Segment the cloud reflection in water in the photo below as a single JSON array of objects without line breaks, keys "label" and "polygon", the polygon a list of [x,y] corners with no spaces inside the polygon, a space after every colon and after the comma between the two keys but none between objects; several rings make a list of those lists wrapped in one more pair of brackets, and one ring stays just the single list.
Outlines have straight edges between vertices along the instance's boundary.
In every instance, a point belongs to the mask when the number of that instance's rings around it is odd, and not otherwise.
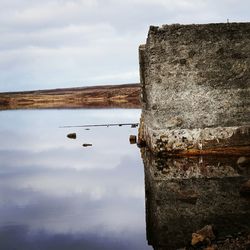
[{"label": "cloud reflection in water", "polygon": [[[0,113],[1,118],[0,133],[2,140],[7,143],[0,145],[0,234],[3,240],[0,241],[0,248],[12,249],[14,243],[19,245],[21,249],[38,249],[37,245],[43,249],[147,249],[145,238],[144,205],[143,168],[138,151],[135,146],[129,145],[128,138],[130,133],[136,134],[136,130],[129,127],[103,128],[92,128],[88,131],[81,128],[59,129],[59,125],[67,125],[134,122],[138,122],[140,110],[46,110],[44,111],[9,111]],[[71,140],[66,137],[68,132],[77,132],[77,140]],[[81,143],[92,143],[93,147],[83,148]]]}]

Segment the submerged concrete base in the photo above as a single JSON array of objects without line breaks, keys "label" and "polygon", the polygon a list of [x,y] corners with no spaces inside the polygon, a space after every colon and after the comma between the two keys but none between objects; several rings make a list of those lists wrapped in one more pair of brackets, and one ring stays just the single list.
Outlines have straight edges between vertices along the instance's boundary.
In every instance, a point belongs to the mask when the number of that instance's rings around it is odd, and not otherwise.
[{"label": "submerged concrete base", "polygon": [[193,233],[207,225],[212,225],[215,230],[217,239],[225,237],[229,235],[234,236],[241,232],[250,233],[250,197],[241,194],[241,187],[250,179],[250,158],[233,156],[219,157],[210,157],[206,156],[183,158],[164,158],[156,157],[148,150],[142,148],[142,156],[144,164],[145,178],[146,212],[147,236],[148,242],[154,249],[165,250],[174,250],[190,245]]}]

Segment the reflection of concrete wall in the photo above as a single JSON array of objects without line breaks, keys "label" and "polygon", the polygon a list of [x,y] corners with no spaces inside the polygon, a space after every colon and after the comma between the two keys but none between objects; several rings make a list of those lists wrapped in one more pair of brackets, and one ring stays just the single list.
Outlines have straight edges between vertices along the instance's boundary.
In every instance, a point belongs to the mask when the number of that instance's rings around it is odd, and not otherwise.
[{"label": "reflection of concrete wall", "polygon": [[176,159],[172,158],[167,159],[157,158],[148,151],[142,149],[142,156],[144,164],[145,174],[146,211],[147,233],[148,243],[156,249],[176,249],[185,245],[190,242],[192,233],[208,224],[214,224],[220,237],[231,234],[235,232],[250,230],[250,200],[241,196],[239,192],[241,186],[249,177],[249,172],[247,172],[250,166],[245,166],[244,173],[237,163],[238,159],[234,157],[230,158],[183,158]]},{"label": "reflection of concrete wall", "polygon": [[141,125],[140,136],[154,152],[173,152],[199,150],[214,148],[232,147],[242,145],[250,145],[250,107],[249,103],[250,95],[250,23],[230,23],[228,24],[188,25],[166,25],[162,27],[150,27],[146,44],[139,47],[143,111]]}]

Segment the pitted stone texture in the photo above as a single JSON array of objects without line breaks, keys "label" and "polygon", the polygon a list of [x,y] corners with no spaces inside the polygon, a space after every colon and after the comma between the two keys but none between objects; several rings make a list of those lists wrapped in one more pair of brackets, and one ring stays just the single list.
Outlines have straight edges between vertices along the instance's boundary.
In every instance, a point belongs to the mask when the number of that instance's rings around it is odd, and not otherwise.
[{"label": "pitted stone texture", "polygon": [[[207,138],[206,147],[211,143],[211,147],[222,146],[230,146],[217,143],[220,138],[218,131],[223,131],[223,138],[229,138],[233,130],[250,126],[250,23],[226,23],[222,24],[192,25],[165,25],[161,27],[150,27],[146,44],[139,47],[140,74],[142,89],[142,99],[143,107],[141,129],[140,128],[141,139],[146,141],[153,151],[157,148],[161,150],[187,150],[189,146],[198,149],[202,149],[200,142]],[[177,141],[171,134],[173,130],[182,131],[186,129],[184,141],[177,135]],[[239,146],[244,145],[250,145],[249,132],[243,141],[237,141]],[[161,136],[169,137],[167,141],[163,142]],[[177,143],[172,143],[173,139]]]},{"label": "pitted stone texture", "polygon": [[[165,129],[170,127],[191,128],[199,128],[223,126],[234,126],[245,125],[249,123],[250,111],[250,91],[249,87],[250,79],[250,23],[232,23],[228,24],[188,25],[166,25],[162,27],[150,27],[146,45],[140,47],[141,80],[143,85],[143,94],[144,108],[149,111],[149,117],[145,114],[145,119],[152,121],[150,117],[154,116],[152,127]],[[182,122],[174,124],[173,120],[178,120]]]},{"label": "pitted stone texture", "polygon": [[[224,127],[208,128],[200,129],[202,128],[192,129],[165,129],[157,130],[153,129],[149,126],[144,124],[141,126],[140,137],[145,139],[148,146],[154,153],[161,154],[178,154],[184,152],[192,152],[192,150],[198,150],[200,154],[206,154],[207,150],[219,148],[227,148],[231,148],[240,146],[243,147],[244,152],[243,154],[250,155],[250,149],[249,145],[250,137],[250,126],[236,127]],[[239,148],[239,155],[242,152]]]}]

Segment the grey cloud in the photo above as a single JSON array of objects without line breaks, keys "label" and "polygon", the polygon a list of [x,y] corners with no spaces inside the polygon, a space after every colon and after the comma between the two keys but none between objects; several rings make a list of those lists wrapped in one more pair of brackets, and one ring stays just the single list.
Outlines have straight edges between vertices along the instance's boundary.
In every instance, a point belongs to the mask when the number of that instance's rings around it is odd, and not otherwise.
[{"label": "grey cloud", "polygon": [[124,250],[128,249],[139,250],[144,250],[152,248],[147,246],[145,237],[142,232],[136,233],[131,234],[133,235],[124,234],[118,238],[111,234],[106,236],[95,234],[51,234],[45,231],[41,231],[36,233],[31,233],[28,227],[24,225],[18,226],[10,226],[0,230],[0,247],[3,249],[15,249],[17,245],[19,250],[33,250],[37,249],[37,244],[41,249],[52,250],[64,250],[69,249],[80,250],[84,249],[93,250],[118,250],[116,249]]},{"label": "grey cloud", "polygon": [[84,46],[88,46],[99,37],[110,36],[110,40],[114,36],[112,27],[104,24],[99,24],[97,25],[71,25],[60,28],[61,29],[55,28],[46,29],[25,33],[27,32],[16,31],[11,33],[7,32],[3,33],[3,36],[0,42],[0,50],[15,50],[23,48],[55,48],[72,47],[76,47],[76,49],[80,49]]},{"label": "grey cloud", "polygon": [[109,0],[105,1],[97,0],[74,0],[64,1],[60,0],[32,1],[24,0],[20,5],[20,1],[14,0],[10,1],[2,0],[0,4],[0,34],[2,38],[0,42],[0,53],[1,57],[0,68],[0,91],[15,89],[30,89],[60,87],[67,87],[78,85],[131,82],[139,82],[139,75],[133,72],[138,72],[138,58],[137,51],[139,44],[144,43],[146,38],[149,25],[159,25],[169,23],[193,23],[224,22],[228,19],[232,21],[249,21],[249,15],[248,10],[250,6],[249,1],[244,0],[240,2],[233,0],[216,1],[212,0],[196,0],[192,1],[184,0],[175,1],[165,0],[139,0],[121,1]]}]

